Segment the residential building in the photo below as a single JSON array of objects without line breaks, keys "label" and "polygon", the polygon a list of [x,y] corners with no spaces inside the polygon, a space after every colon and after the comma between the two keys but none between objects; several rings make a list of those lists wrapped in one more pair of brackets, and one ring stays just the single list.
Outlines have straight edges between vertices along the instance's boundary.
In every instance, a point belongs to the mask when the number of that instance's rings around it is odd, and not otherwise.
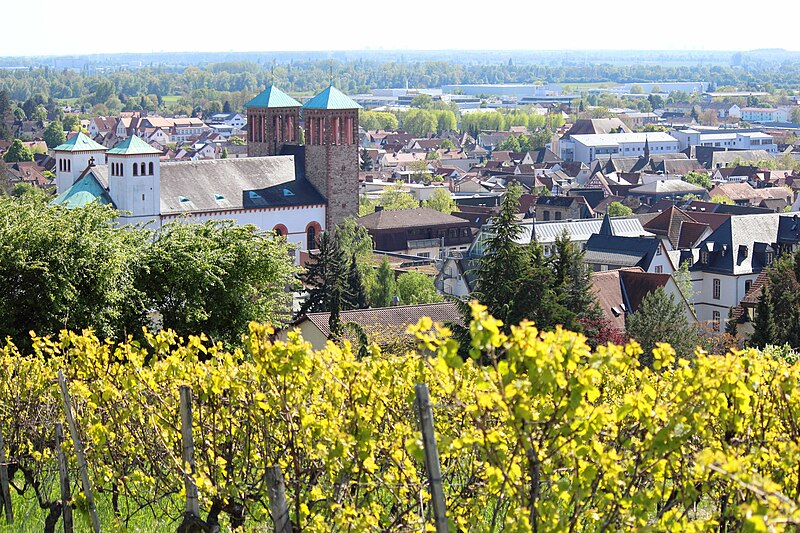
[{"label": "residential building", "polygon": [[595,159],[612,155],[629,156],[643,156],[648,157],[652,154],[676,153],[680,151],[680,144],[678,140],[665,132],[649,132],[647,133],[620,133],[581,135],[571,135],[570,139],[574,146],[573,160],[588,164]]}]

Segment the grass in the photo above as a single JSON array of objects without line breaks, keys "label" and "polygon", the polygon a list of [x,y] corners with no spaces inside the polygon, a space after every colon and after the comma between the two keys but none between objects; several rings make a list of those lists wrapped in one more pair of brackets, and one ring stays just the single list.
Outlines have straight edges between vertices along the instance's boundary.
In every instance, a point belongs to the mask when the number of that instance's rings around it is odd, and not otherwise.
[{"label": "grass", "polygon": [[162,97],[162,101],[165,103],[170,104],[174,104],[178,102],[181,97],[180,95],[168,95]]}]

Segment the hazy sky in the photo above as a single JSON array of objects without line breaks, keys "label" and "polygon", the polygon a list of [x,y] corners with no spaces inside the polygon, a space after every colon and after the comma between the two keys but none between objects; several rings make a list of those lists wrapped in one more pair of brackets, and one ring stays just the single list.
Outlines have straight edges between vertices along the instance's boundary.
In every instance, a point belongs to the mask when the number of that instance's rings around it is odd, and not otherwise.
[{"label": "hazy sky", "polygon": [[0,13],[0,56],[59,55],[118,52],[347,50],[366,49],[486,49],[509,50],[612,49],[749,50],[759,48],[799,48],[792,31],[743,31],[747,11],[720,3],[682,0],[658,4],[629,0],[553,2],[476,0],[384,2],[357,0],[320,1],[250,0],[225,1],[197,0],[190,2],[69,2],[50,0],[4,1]]}]

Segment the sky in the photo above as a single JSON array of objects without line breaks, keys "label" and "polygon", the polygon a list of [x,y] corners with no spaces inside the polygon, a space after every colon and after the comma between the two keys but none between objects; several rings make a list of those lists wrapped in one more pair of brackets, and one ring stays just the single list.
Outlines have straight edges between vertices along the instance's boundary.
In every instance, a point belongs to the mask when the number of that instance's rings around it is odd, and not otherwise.
[{"label": "sky", "polygon": [[75,3],[51,0],[4,1],[0,15],[2,30],[0,34],[0,56],[63,55],[130,52],[233,51],[289,51],[377,49],[398,50],[568,50],[749,50],[759,48],[799,49],[793,31],[774,31],[734,33],[713,30],[741,27],[744,11],[717,3],[680,0],[658,4],[629,0],[573,0],[562,4],[524,0],[497,2],[482,0],[380,2],[360,0],[240,1],[196,0],[189,2],[95,2]]}]

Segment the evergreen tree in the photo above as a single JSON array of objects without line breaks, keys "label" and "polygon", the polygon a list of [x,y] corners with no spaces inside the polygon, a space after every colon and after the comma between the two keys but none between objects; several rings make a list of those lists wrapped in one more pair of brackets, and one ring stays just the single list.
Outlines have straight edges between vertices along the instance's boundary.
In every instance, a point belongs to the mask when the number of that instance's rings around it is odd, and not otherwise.
[{"label": "evergreen tree", "polygon": [[698,338],[697,328],[689,323],[681,303],[675,299],[673,294],[667,295],[662,286],[654,291],[647,294],[643,299],[637,311],[627,317],[626,329],[630,336],[637,340],[642,346],[643,352],[640,356],[640,362],[645,366],[651,366],[653,362],[653,356],[652,351],[658,342],[670,343],[680,357],[691,357]]},{"label": "evergreen tree", "polygon": [[365,172],[373,170],[373,165],[372,158],[370,157],[366,148],[362,148],[360,154],[360,170]]},{"label": "evergreen tree", "polygon": [[317,251],[311,251],[306,272],[301,276],[301,280],[308,289],[308,296],[301,306],[300,314],[316,312],[330,312],[330,317],[329,321],[331,334],[337,336],[341,330],[340,313],[347,299],[347,281],[337,240],[326,230],[320,234]]},{"label": "evergreen tree", "polygon": [[755,346],[762,347],[768,344],[780,345],[788,344],[793,347],[800,347],[800,283],[798,274],[800,270],[800,254],[785,254],[773,263],[767,271],[767,278],[762,287],[762,293],[756,309],[756,316],[754,322],[754,331],[750,339],[750,343]]},{"label": "evergreen tree", "polygon": [[365,286],[357,258],[355,250],[351,255],[347,277],[347,296],[346,307],[349,309],[366,309],[369,305],[368,297]]},{"label": "evergreen tree", "polygon": [[397,294],[396,280],[392,269],[385,255],[383,260],[376,273],[376,281],[370,299],[373,307],[387,307],[391,305],[393,297]]},{"label": "evergreen tree", "polygon": [[513,184],[507,190],[497,216],[492,218],[482,257],[478,260],[475,288],[473,295],[479,302],[487,307],[490,314],[499,319],[508,327],[511,309],[517,306],[515,299],[522,279],[528,274],[529,258],[522,245],[516,242],[523,230],[516,222],[516,215],[522,190],[519,185]]},{"label": "evergreen tree", "polygon": [[225,100],[223,105],[222,112],[226,114],[230,114],[232,113],[231,106],[230,102],[227,100]]},{"label": "evergreen tree", "polygon": [[596,320],[601,317],[602,313],[592,290],[591,273],[583,261],[584,252],[571,241],[569,233],[565,230],[555,241],[555,252],[552,258],[554,277],[554,286],[562,304],[566,309],[575,315],[578,320]]}]

